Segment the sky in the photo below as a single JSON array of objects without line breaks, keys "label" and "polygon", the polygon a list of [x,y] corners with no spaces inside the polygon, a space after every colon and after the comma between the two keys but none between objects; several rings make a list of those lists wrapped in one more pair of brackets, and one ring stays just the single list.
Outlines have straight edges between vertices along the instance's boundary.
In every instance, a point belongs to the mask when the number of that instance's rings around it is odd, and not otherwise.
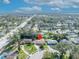
[{"label": "sky", "polygon": [[5,13],[3,14],[8,13],[21,13],[28,14],[41,13],[79,13],[79,0],[0,0],[0,14],[1,14]]}]

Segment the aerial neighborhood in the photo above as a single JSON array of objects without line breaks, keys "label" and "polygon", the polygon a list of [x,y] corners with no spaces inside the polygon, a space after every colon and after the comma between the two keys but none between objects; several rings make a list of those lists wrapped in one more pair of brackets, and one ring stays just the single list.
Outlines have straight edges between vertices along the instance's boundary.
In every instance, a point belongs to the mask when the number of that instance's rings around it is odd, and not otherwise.
[{"label": "aerial neighborhood", "polygon": [[18,16],[10,15],[0,16],[0,25],[1,23],[0,28],[0,59],[77,59],[79,58],[78,54],[79,56],[79,15],[64,14],[58,15],[60,14],[57,14],[53,15],[42,15],[26,16]]}]

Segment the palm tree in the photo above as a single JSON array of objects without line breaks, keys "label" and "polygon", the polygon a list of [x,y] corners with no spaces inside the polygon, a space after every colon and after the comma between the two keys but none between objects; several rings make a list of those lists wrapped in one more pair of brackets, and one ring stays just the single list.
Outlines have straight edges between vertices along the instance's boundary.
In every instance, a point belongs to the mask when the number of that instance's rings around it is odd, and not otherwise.
[{"label": "palm tree", "polygon": [[[17,34],[12,37],[13,41],[12,39],[13,42],[17,42],[17,49],[18,55],[20,50],[21,50],[20,45],[21,40],[20,39],[20,33],[15,33]],[[17,59],[20,59],[18,57],[17,55]]]}]

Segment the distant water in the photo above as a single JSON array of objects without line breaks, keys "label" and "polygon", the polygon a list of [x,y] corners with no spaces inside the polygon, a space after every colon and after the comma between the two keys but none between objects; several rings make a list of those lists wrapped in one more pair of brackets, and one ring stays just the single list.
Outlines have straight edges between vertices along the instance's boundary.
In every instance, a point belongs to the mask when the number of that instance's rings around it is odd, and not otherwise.
[{"label": "distant water", "polygon": [[6,59],[4,55],[0,55],[0,59]]}]

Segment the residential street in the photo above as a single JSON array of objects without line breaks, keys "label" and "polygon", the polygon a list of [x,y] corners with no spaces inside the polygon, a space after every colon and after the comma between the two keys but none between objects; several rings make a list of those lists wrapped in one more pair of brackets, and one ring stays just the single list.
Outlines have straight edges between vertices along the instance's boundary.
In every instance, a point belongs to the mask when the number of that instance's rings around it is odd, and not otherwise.
[{"label": "residential street", "polygon": [[28,22],[29,21],[35,16],[33,16],[29,18],[24,22],[19,25],[19,26],[12,30],[10,31],[12,32],[7,33],[4,37],[0,38],[0,49],[9,43],[11,41],[8,39],[6,39],[16,33],[18,29],[23,28]]}]

